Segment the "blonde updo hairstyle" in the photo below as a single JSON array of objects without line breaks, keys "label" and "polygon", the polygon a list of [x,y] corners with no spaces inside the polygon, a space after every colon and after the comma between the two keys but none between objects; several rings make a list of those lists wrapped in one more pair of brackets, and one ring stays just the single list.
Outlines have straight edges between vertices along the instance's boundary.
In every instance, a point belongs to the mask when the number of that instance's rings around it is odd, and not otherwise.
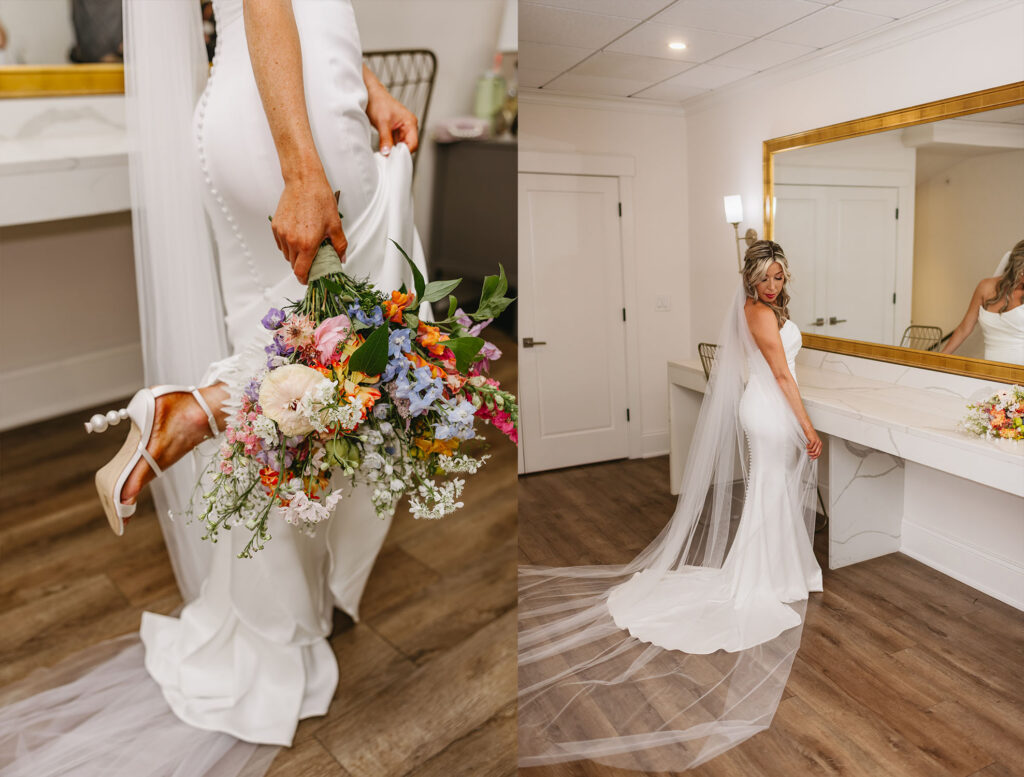
[{"label": "blonde updo hairstyle", "polygon": [[[767,240],[759,240],[752,243],[745,253],[742,274],[742,279],[747,296],[770,308],[776,316],[780,329],[789,317],[788,304],[790,298],[787,285],[791,277],[786,257],[781,246],[777,243]],[[766,278],[770,266],[776,262],[781,265],[784,277],[783,287],[772,304],[758,298],[755,286]]]},{"label": "blonde updo hairstyle", "polygon": [[1024,240],[1021,240],[1012,248],[1006,269],[1000,277],[997,286],[995,296],[983,302],[985,308],[1002,300],[1003,304],[999,312],[1005,312],[1011,302],[1013,290],[1024,281]]}]

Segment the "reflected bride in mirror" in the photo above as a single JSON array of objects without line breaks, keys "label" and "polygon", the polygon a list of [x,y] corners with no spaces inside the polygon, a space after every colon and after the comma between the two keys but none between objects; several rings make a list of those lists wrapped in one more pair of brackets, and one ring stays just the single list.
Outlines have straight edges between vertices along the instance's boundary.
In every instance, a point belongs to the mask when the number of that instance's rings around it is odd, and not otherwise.
[{"label": "reflected bride in mirror", "polygon": [[986,360],[1024,365],[1024,261],[1024,239],[1017,243],[1000,264],[1001,274],[981,280],[975,290],[963,319],[953,332],[942,351],[951,355],[974,330],[976,324],[980,324],[984,342],[984,356]]}]

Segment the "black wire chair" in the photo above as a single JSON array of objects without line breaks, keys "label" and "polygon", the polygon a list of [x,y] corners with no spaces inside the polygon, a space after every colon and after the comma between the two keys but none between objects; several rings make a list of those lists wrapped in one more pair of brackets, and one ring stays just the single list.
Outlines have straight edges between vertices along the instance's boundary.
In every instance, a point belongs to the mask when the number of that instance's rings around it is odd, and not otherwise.
[{"label": "black wire chair", "polygon": [[[363,58],[365,63],[392,95],[417,117],[421,137],[425,133],[428,111],[432,95],[436,73],[437,59],[432,51],[425,49],[405,49],[403,50],[385,50],[364,52]],[[374,147],[380,144],[374,132]],[[418,158],[416,154],[413,158],[414,168]]]},{"label": "black wire chair", "polygon": [[[698,352],[705,375],[707,381],[709,380],[714,361],[716,355],[717,345],[710,343],[698,343]],[[817,490],[818,501],[821,508],[821,520],[816,520],[815,525],[815,533],[821,532],[828,526],[829,518],[820,487]]]},{"label": "black wire chair", "polygon": [[942,329],[938,326],[918,325],[910,325],[905,329],[901,339],[900,346],[921,350],[935,350],[943,339]]}]

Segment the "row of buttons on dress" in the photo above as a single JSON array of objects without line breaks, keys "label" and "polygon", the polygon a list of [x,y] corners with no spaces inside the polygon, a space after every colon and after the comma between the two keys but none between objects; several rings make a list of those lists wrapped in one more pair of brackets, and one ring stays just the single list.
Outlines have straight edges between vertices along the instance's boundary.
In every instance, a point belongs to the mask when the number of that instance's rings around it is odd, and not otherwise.
[{"label": "row of buttons on dress", "polygon": [[271,289],[266,285],[257,269],[251,253],[237,223],[220,193],[213,185],[212,179],[209,173],[203,141],[203,129],[206,107],[217,65],[220,43],[219,35],[215,43],[213,63],[210,69],[208,81],[200,99],[199,114],[199,119],[196,126],[196,139],[201,170],[206,184],[225,217],[241,247],[250,273],[257,286],[262,288],[264,298],[269,300],[271,296]]}]

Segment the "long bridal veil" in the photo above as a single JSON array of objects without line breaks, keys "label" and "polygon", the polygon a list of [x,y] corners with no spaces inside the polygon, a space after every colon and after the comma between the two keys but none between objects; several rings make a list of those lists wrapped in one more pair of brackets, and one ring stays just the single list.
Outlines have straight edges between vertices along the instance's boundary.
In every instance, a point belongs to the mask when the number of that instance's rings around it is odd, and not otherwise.
[{"label": "long bridal veil", "polygon": [[[679,771],[698,765],[770,726],[800,641],[806,598],[790,604],[796,625],[763,642],[734,652],[686,653],[645,642],[618,628],[609,611],[609,597],[629,580],[629,601],[638,607],[671,575],[677,582],[724,566],[738,525],[749,475],[745,435],[738,416],[747,359],[761,358],[748,329],[743,310],[745,295],[741,284],[721,329],[716,358],[690,448],[676,510],[657,538],[630,563],[615,566],[521,567],[519,571],[519,764],[524,767],[587,758],[616,767],[645,771]],[[804,455],[793,455],[785,476],[786,500],[811,538],[813,533],[816,463]],[[783,420],[786,444],[802,452],[806,441],[795,417],[774,380],[764,384],[773,413]],[[699,605],[690,621],[669,624],[681,632],[702,626]],[[734,602],[737,622],[730,626],[743,632],[739,602]],[[625,618],[616,606],[616,617],[621,623]]]}]

